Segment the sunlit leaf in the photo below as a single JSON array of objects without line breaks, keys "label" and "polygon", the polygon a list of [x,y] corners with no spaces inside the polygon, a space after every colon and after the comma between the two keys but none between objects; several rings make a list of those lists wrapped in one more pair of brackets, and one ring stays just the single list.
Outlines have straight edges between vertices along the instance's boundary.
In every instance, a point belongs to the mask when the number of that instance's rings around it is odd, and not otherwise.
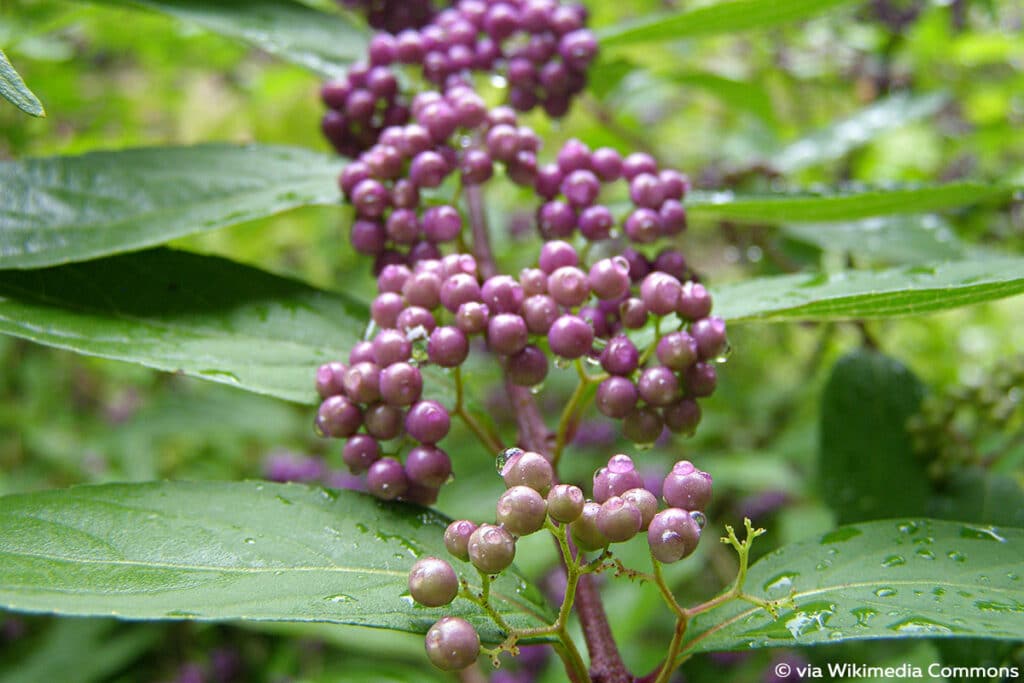
[{"label": "sunlit leaf", "polygon": [[12,65],[4,52],[0,49],[0,96],[6,99],[22,111],[33,116],[40,117],[45,116],[44,108],[36,96],[27,86]]}]

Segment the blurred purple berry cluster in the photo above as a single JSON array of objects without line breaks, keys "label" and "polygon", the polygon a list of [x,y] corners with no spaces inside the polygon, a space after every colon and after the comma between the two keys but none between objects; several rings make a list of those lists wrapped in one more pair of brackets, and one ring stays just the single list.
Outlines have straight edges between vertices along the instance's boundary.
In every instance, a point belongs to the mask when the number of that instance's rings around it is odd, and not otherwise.
[{"label": "blurred purple berry cluster", "polygon": [[432,0],[340,0],[343,7],[363,15],[371,27],[379,30],[395,33],[408,29],[416,29],[425,25],[435,16],[437,3]]},{"label": "blurred purple berry cluster", "polygon": [[321,95],[328,110],[322,122],[323,132],[339,153],[352,157],[375,144],[385,128],[408,123],[410,112],[405,98],[399,91],[395,68],[404,67],[418,70],[424,79],[445,92],[457,85],[469,87],[473,71],[504,79],[508,86],[508,105],[521,112],[541,105],[549,116],[560,117],[568,111],[572,98],[586,86],[586,70],[597,55],[597,38],[585,28],[587,13],[581,4],[561,4],[554,0],[462,0],[433,15],[430,2],[378,2],[367,8],[371,24],[385,29],[370,40],[368,60],[354,65],[344,79],[324,85]]}]

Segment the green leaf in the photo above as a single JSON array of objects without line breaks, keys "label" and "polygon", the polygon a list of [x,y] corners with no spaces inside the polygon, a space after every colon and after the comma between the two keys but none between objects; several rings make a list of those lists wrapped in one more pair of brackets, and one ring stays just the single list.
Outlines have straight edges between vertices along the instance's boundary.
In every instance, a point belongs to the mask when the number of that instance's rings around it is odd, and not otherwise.
[{"label": "green leaf", "polygon": [[156,625],[135,625],[125,628],[116,621],[95,619],[59,619],[50,624],[42,638],[30,648],[22,647],[26,651],[20,660],[5,667],[0,672],[0,683],[36,683],[43,681],[73,680],[78,683],[107,680],[154,645],[163,635]]},{"label": "green leaf", "polygon": [[822,496],[834,513],[839,524],[875,519],[925,514],[930,487],[924,461],[915,454],[906,425],[908,419],[919,411],[925,387],[908,368],[895,360],[875,351],[861,350],[845,355],[834,365],[822,398],[818,469]]},{"label": "green leaf", "polygon": [[869,218],[858,221],[831,223],[801,223],[782,226],[782,231],[787,237],[811,244],[830,252],[848,254],[878,262],[893,264],[915,264],[962,259],[968,256],[970,249],[961,241],[946,221],[936,215],[924,214]]},{"label": "green leaf", "polygon": [[1020,562],[1024,554],[1024,529],[986,527],[960,523],[921,519],[877,521],[842,527],[819,538],[786,546],[761,559],[750,568],[745,589],[753,595],[774,600],[792,594],[797,609],[783,609],[776,620],[762,608],[740,601],[733,602],[695,618],[684,653],[809,645],[864,639],[923,637],[974,637],[990,639],[1024,639],[1024,571]]},{"label": "green leaf", "polygon": [[[443,614],[468,618],[489,643],[502,639],[500,631],[477,607],[460,598],[447,607],[429,609],[414,606],[407,590],[408,571],[419,556],[446,556],[442,538],[449,519],[418,506],[382,502],[362,493],[256,482],[165,482],[80,487],[0,497],[0,604],[16,611],[111,616],[127,619],[274,620],[343,623],[422,633]],[[555,618],[538,592],[513,570],[499,577],[492,590],[498,611],[516,628],[539,626]],[[477,587],[480,577],[469,564],[455,561],[456,571]]]},{"label": "green leaf", "polygon": [[309,69],[325,77],[336,78],[344,75],[345,65],[364,56],[368,43],[368,36],[364,30],[355,26],[340,14],[322,12],[304,3],[291,0],[251,0],[247,2],[228,0],[92,0],[98,3],[119,6],[138,7],[166,14],[216,33],[239,39],[273,55]]},{"label": "green leaf", "polygon": [[938,112],[949,99],[945,93],[931,93],[926,95],[911,96],[906,94],[898,94],[877,101],[846,118],[788,145],[771,157],[770,164],[784,174],[790,174],[799,170],[826,162],[840,159],[853,150],[890,131]]},{"label": "green leaf", "polygon": [[837,191],[780,193],[769,195],[746,195],[729,192],[694,192],[687,198],[687,210],[690,216],[743,222],[776,223],[843,221],[886,215],[934,212],[980,203],[1007,200],[1019,189],[1012,186],[975,182],[959,182],[936,185],[924,185],[901,188]]},{"label": "green leaf", "polygon": [[1024,488],[1012,477],[975,467],[958,469],[948,483],[930,501],[930,514],[937,518],[968,520],[975,523],[1024,527]]},{"label": "green leaf", "polygon": [[704,90],[719,98],[722,102],[735,109],[746,111],[771,124],[776,118],[772,100],[767,90],[757,83],[741,81],[728,78],[709,72],[674,73],[670,78],[681,85]]},{"label": "green leaf", "polygon": [[250,145],[207,144],[191,147],[147,148],[5,162],[0,162],[0,185],[9,191],[0,209],[0,268],[32,268],[88,259],[164,243],[179,237],[274,214],[303,205],[337,203],[339,196],[335,181],[341,166],[339,160],[297,148]]},{"label": "green leaf", "polygon": [[692,38],[735,33],[751,29],[764,29],[808,18],[832,8],[845,4],[850,0],[731,0],[688,10],[654,15],[635,22],[617,25],[599,33],[600,42],[602,47],[671,41]]},{"label": "green leaf", "polygon": [[365,305],[346,296],[323,292],[301,283],[220,258],[160,249],[77,264],[36,270],[0,272],[0,332],[84,354],[137,363],[157,369],[178,372],[293,401],[312,404],[318,401],[312,384],[317,365],[346,357],[370,318]]},{"label": "green leaf", "polygon": [[728,320],[789,321],[809,321],[866,319],[929,313],[1017,295],[1024,292],[1024,259],[1003,258],[987,260],[969,260],[936,265],[895,268],[877,271],[845,271],[832,274],[800,274],[757,278],[713,288],[716,314]]},{"label": "green leaf", "polygon": [[4,52],[0,49],[0,96],[6,99],[22,111],[35,117],[45,117],[45,111],[41,103],[33,92],[29,89],[8,59]]}]

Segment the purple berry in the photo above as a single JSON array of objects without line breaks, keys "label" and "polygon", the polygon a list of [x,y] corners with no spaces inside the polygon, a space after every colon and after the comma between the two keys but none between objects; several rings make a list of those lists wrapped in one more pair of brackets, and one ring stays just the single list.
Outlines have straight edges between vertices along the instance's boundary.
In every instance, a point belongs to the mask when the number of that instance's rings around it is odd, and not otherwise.
[{"label": "purple berry", "polygon": [[581,169],[573,171],[566,176],[560,188],[562,193],[573,207],[580,208],[592,205],[600,192],[601,186],[600,182],[594,173],[588,170]]},{"label": "purple berry", "polygon": [[350,366],[343,376],[342,380],[347,396],[358,403],[368,404],[377,401],[380,396],[379,388],[380,368],[376,363],[363,361]]},{"label": "purple berry", "polygon": [[386,367],[395,363],[406,361],[411,357],[412,345],[403,333],[395,329],[383,329],[377,335],[373,342],[375,362],[378,367]]},{"label": "purple berry", "polygon": [[701,419],[701,411],[697,402],[689,398],[684,398],[663,408],[662,414],[666,427],[674,433],[692,435]]},{"label": "purple berry", "polygon": [[596,241],[608,238],[615,223],[612,213],[606,206],[600,205],[588,206],[579,216],[578,226],[582,235],[589,240]]},{"label": "purple berry", "polygon": [[696,343],[701,359],[713,359],[720,356],[725,352],[727,345],[725,322],[721,318],[715,317],[708,317],[697,320],[691,325],[690,332]]},{"label": "purple berry", "polygon": [[440,488],[451,477],[452,467],[450,459],[446,452],[439,448],[429,445],[421,445],[410,450],[406,457],[405,472],[410,482],[431,488]]},{"label": "purple berry", "polygon": [[531,387],[536,386],[543,382],[548,373],[548,362],[546,354],[536,346],[528,345],[522,351],[509,357],[505,363],[505,370],[508,378],[514,385]]},{"label": "purple berry", "polygon": [[501,313],[491,317],[488,323],[487,338],[488,344],[495,352],[506,355],[516,354],[526,347],[529,333],[526,323],[521,316],[510,313]]},{"label": "purple berry", "polygon": [[570,524],[570,530],[571,536],[577,547],[584,551],[594,551],[606,547],[610,542],[597,525],[597,518],[600,512],[601,505],[595,502],[588,502],[584,505],[580,516]]},{"label": "purple berry", "polygon": [[615,419],[624,418],[635,409],[639,395],[636,387],[631,380],[624,377],[612,376],[602,381],[598,387],[595,402],[598,409],[602,414]]},{"label": "purple berry", "polygon": [[479,149],[469,149],[463,155],[460,165],[460,171],[463,183],[467,185],[477,185],[485,182],[491,178],[493,174],[493,164],[490,156],[486,151]]},{"label": "purple berry", "polygon": [[546,500],[535,490],[525,486],[517,485],[508,489],[499,497],[496,507],[496,521],[513,535],[521,537],[534,533],[543,527],[547,512]]},{"label": "purple berry", "polygon": [[594,151],[591,156],[591,162],[593,170],[601,180],[608,182],[617,180],[622,176],[623,166],[623,161],[621,155],[615,150],[607,147],[603,147]]},{"label": "purple berry", "polygon": [[664,479],[662,491],[666,503],[672,507],[681,508],[688,511],[704,511],[712,499],[712,475],[697,469],[690,461],[683,460],[675,463],[671,472]]},{"label": "purple berry", "polygon": [[372,436],[357,434],[350,437],[346,442],[342,452],[342,459],[353,474],[359,474],[365,471],[381,457],[379,444]]},{"label": "purple berry", "polygon": [[612,496],[602,503],[595,520],[598,528],[604,536],[614,543],[628,541],[640,531],[642,523],[642,515],[639,509],[631,502],[618,496]]},{"label": "purple berry", "polygon": [[465,273],[456,273],[443,281],[440,291],[440,302],[449,311],[456,312],[463,303],[481,300],[481,288],[474,277]]},{"label": "purple berry", "polygon": [[640,530],[646,530],[659,508],[658,500],[654,494],[645,488],[637,488],[627,490],[621,494],[621,498],[630,502],[641,512],[641,523]]},{"label": "purple berry", "polygon": [[558,304],[548,295],[538,295],[527,298],[523,304],[523,317],[529,331],[534,334],[547,335],[553,324],[559,316]]},{"label": "purple berry", "polygon": [[480,644],[479,636],[473,626],[467,621],[458,617],[444,617],[434,624],[428,631],[425,638],[425,647],[428,658],[435,667],[447,671],[455,671],[464,669],[474,664],[479,654]]},{"label": "purple berry", "polygon": [[635,410],[623,419],[623,432],[626,437],[637,444],[653,444],[661,434],[664,426],[660,415],[653,408],[643,407]]},{"label": "purple berry", "polygon": [[430,335],[427,346],[427,353],[429,361],[443,367],[456,367],[462,364],[468,356],[469,350],[469,343],[465,333],[457,327],[443,326],[435,329]]},{"label": "purple berry", "polygon": [[710,396],[715,390],[717,383],[717,373],[714,365],[704,362],[698,362],[688,368],[685,373],[684,378],[684,385],[687,395],[695,397],[703,397]]},{"label": "purple berry", "polygon": [[688,511],[677,508],[669,508],[656,514],[648,527],[648,541],[652,556],[660,562],[671,563],[678,561],[692,554],[700,541],[700,528],[690,515]]},{"label": "purple berry", "polygon": [[560,268],[576,266],[580,263],[577,252],[569,243],[559,240],[545,242],[541,248],[538,261],[539,267],[545,274],[550,275]]},{"label": "purple berry", "polygon": [[646,306],[641,299],[630,297],[625,300],[620,304],[619,311],[620,319],[624,327],[628,329],[638,329],[644,327],[647,321],[648,313]]},{"label": "purple berry", "polygon": [[376,297],[371,305],[371,316],[374,322],[380,327],[384,329],[397,327],[397,322],[398,316],[405,307],[405,303],[401,295],[390,292],[384,292]]},{"label": "purple berry", "polygon": [[594,337],[594,332],[591,326],[578,317],[571,315],[563,315],[554,322],[548,334],[549,344],[552,352],[564,358],[571,359],[578,358],[588,353],[591,349]]},{"label": "purple berry", "polygon": [[421,338],[429,334],[435,329],[436,325],[435,319],[432,313],[423,307],[417,306],[409,306],[400,312],[396,320],[396,324],[397,328],[411,338]]},{"label": "purple berry", "polygon": [[480,571],[489,574],[499,573],[511,565],[515,555],[515,538],[506,530],[497,526],[486,524],[482,524],[471,534],[468,545],[468,553],[472,564]]},{"label": "purple berry", "polygon": [[559,151],[557,155],[557,163],[562,173],[567,175],[577,170],[589,170],[591,165],[591,155],[589,147],[577,139],[569,139]]},{"label": "purple berry", "polygon": [[637,369],[639,361],[639,352],[631,340],[624,335],[619,335],[610,339],[601,354],[600,361],[603,369],[613,375],[630,375]]},{"label": "purple berry", "polygon": [[417,603],[429,607],[439,607],[451,603],[458,593],[459,587],[458,577],[449,563],[436,557],[429,557],[418,560],[412,567],[408,579],[408,587],[411,595]]},{"label": "purple berry", "polygon": [[368,434],[380,440],[389,440],[395,438],[401,433],[404,422],[403,412],[398,408],[381,403],[377,403],[367,408],[364,418],[364,422]]},{"label": "purple berry", "polygon": [[422,389],[422,376],[419,369],[403,362],[394,364],[382,370],[379,377],[379,385],[380,395],[387,404],[398,407],[410,405],[419,399]]},{"label": "purple berry", "polygon": [[629,155],[623,160],[622,171],[627,180],[631,180],[642,173],[657,174],[657,163],[651,155],[645,153],[637,152]]},{"label": "purple berry", "polygon": [[645,277],[641,285],[641,297],[648,311],[657,315],[666,315],[676,310],[680,300],[682,289],[677,279],[664,273],[654,272]]},{"label": "purple berry", "polygon": [[685,330],[666,334],[657,344],[656,353],[658,360],[665,366],[674,370],[683,371],[697,361],[698,349],[696,342]]},{"label": "purple berry", "polygon": [[625,258],[620,257],[608,258],[597,261],[591,268],[589,274],[589,283],[594,292],[600,299],[607,300],[618,299],[628,293],[630,288],[629,265]]},{"label": "purple berry", "polygon": [[321,398],[325,399],[331,396],[344,394],[344,387],[342,381],[343,375],[347,368],[343,363],[335,361],[319,366],[316,375],[316,389]]},{"label": "purple berry", "polygon": [[520,271],[519,281],[527,298],[532,296],[546,294],[547,292],[547,275],[541,270],[537,268],[525,268]]},{"label": "purple berry", "polygon": [[462,228],[462,218],[454,207],[444,205],[429,208],[424,214],[423,221],[423,231],[428,240],[438,243],[453,241],[459,236]]},{"label": "purple berry", "polygon": [[329,397],[322,402],[319,408],[315,424],[319,433],[325,436],[342,438],[352,436],[362,424],[362,412],[356,404],[344,396],[336,395]]},{"label": "purple berry", "polygon": [[618,454],[610,458],[606,467],[601,468],[594,476],[593,483],[593,497],[596,502],[602,503],[613,496],[620,496],[628,490],[643,487],[642,479],[637,471],[631,458],[624,454]]},{"label": "purple berry", "polygon": [[353,189],[351,199],[353,205],[356,209],[360,216],[374,218],[381,216],[390,204],[390,197],[387,188],[377,180],[367,179],[358,183]]},{"label": "purple berry", "polygon": [[675,374],[670,368],[663,366],[654,366],[645,369],[641,374],[637,384],[640,397],[649,404],[653,406],[666,406],[680,398],[680,388],[678,379]]},{"label": "purple berry", "polygon": [[437,152],[429,150],[417,154],[413,159],[410,166],[409,175],[410,179],[420,187],[433,188],[440,186],[449,171],[445,159]]},{"label": "purple berry", "polygon": [[530,487],[545,496],[553,483],[554,473],[550,463],[544,456],[534,452],[527,451],[518,453],[508,459],[503,468],[501,474],[507,487],[521,485]]},{"label": "purple berry", "polygon": [[552,488],[547,497],[547,513],[554,521],[562,523],[570,523],[579,518],[582,513],[585,502],[584,494],[578,486],[565,484],[559,484]]},{"label": "purple berry", "polygon": [[586,274],[581,270],[573,266],[562,266],[548,276],[547,288],[550,295],[558,304],[567,307],[576,307],[583,303],[590,296],[590,285]]},{"label": "purple berry", "polygon": [[487,329],[489,317],[489,308],[486,304],[478,302],[468,302],[459,306],[455,318],[456,327],[466,335],[472,335],[481,333]]},{"label": "purple berry", "polygon": [[712,298],[703,285],[693,282],[688,282],[683,285],[676,309],[680,316],[692,322],[706,317],[710,314],[712,306]]},{"label": "purple berry", "polygon": [[684,231],[687,226],[687,214],[684,205],[679,201],[675,199],[667,199],[662,204],[659,210],[662,234],[667,237],[676,235]]},{"label": "purple berry", "polygon": [[411,276],[411,272],[406,265],[396,264],[386,265],[377,276],[378,291],[382,293],[401,293],[403,287],[407,279]]},{"label": "purple berry", "polygon": [[367,473],[367,490],[374,496],[383,500],[393,500],[403,495],[409,486],[408,480],[400,462],[394,458],[386,457],[377,461],[370,466]]},{"label": "purple berry", "polygon": [[497,275],[487,279],[481,289],[482,300],[488,307],[491,314],[508,313],[518,313],[525,297],[522,287],[515,279],[507,275]]},{"label": "purple berry", "polygon": [[556,164],[548,164],[538,168],[538,171],[534,181],[534,188],[537,194],[547,200],[552,200],[560,193],[564,175]]},{"label": "purple berry", "polygon": [[542,205],[538,211],[538,226],[541,233],[545,238],[569,237],[576,227],[576,215],[573,209],[567,204],[558,200],[553,200]]},{"label": "purple berry", "polygon": [[457,520],[450,523],[446,529],[444,536],[444,544],[449,553],[460,560],[469,561],[468,547],[469,539],[473,532],[477,529],[477,525],[468,520]]},{"label": "purple berry", "polygon": [[377,255],[384,251],[388,235],[385,226],[378,221],[359,218],[353,222],[350,232],[350,242],[354,250],[365,255]]},{"label": "purple berry", "polygon": [[413,405],[408,412],[405,419],[405,425],[406,431],[411,437],[424,444],[435,444],[446,436],[450,428],[451,421],[447,410],[438,402],[431,400],[421,400]]}]

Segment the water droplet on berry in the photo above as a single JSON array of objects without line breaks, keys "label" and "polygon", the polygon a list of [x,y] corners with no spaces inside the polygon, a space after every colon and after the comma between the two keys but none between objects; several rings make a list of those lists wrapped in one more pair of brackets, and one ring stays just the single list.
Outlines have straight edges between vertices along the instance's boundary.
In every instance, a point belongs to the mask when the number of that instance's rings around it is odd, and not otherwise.
[{"label": "water droplet on berry", "polygon": [[704,529],[707,524],[707,518],[703,512],[697,511],[693,511],[689,513],[691,517],[700,529]]},{"label": "water droplet on berry", "polygon": [[732,354],[733,350],[732,346],[727,343],[721,353],[713,359],[713,362],[720,364],[725,363],[729,358]]},{"label": "water droplet on berry", "polygon": [[512,458],[522,454],[524,451],[518,448],[513,447],[505,449],[496,456],[495,461],[495,465],[496,471],[501,475],[507,464]]}]

